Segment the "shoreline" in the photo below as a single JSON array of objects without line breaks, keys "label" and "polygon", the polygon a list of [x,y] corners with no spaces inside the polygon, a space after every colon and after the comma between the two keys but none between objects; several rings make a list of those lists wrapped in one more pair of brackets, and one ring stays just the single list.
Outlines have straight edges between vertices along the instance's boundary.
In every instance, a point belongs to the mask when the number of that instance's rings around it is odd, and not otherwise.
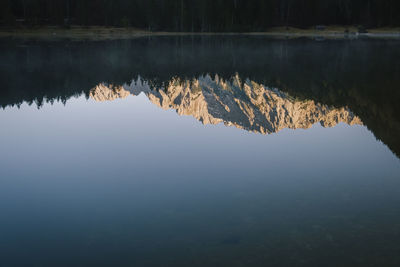
[{"label": "shoreline", "polygon": [[[287,38],[289,39],[306,37],[304,38],[329,39],[348,39],[365,38],[400,39],[400,28],[385,28],[369,29],[367,33],[358,33],[356,28],[352,27],[336,26],[329,26],[324,30],[304,29],[280,27],[272,28],[266,31],[260,32],[172,32],[148,31],[135,28],[122,28],[93,26],[89,27],[73,26],[69,29],[58,27],[48,27],[22,28],[0,28],[0,38],[31,39],[57,40],[59,39],[82,40],[109,40],[128,39],[144,37],[161,36],[264,36],[280,38]],[[348,32],[344,32],[347,28]]]}]

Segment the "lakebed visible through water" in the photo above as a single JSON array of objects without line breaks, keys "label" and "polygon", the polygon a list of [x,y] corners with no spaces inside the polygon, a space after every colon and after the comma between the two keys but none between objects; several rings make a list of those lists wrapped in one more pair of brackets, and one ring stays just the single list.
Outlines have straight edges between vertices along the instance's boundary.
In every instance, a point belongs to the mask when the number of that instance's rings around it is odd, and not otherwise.
[{"label": "lakebed visible through water", "polygon": [[396,266],[400,263],[400,112],[398,104],[400,100],[400,40],[327,40],[320,42],[308,39],[285,40],[256,36],[150,36],[131,40],[87,41],[0,40],[0,77],[2,85],[0,92],[0,178],[0,266],[86,266],[90,265],[119,266]]}]

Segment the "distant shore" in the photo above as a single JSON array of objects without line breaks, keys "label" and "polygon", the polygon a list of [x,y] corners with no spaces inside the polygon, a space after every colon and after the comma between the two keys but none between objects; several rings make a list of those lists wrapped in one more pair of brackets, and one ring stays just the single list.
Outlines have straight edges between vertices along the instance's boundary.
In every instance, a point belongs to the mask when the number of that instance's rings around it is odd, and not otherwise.
[{"label": "distant shore", "polygon": [[298,38],[302,37],[336,39],[365,37],[374,38],[400,38],[400,28],[385,28],[367,29],[365,33],[360,33],[356,27],[352,26],[327,26],[318,30],[314,28],[303,29],[288,27],[279,27],[271,28],[263,32],[247,32],[229,33],[217,32],[213,33],[207,32],[166,32],[148,31],[135,28],[121,28],[94,26],[87,27],[77,26],[72,26],[69,28],[45,26],[47,27],[19,28],[0,28],[0,38],[45,39],[51,40],[56,39],[89,40],[101,40],[124,39],[153,36],[176,36],[199,35],[244,35],[267,36],[282,38]]}]

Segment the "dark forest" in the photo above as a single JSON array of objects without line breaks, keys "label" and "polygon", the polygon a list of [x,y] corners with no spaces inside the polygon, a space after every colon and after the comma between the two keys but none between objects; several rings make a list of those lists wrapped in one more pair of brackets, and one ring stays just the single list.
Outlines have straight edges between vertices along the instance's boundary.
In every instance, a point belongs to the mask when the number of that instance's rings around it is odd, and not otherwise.
[{"label": "dark forest", "polygon": [[266,0],[262,1],[250,0],[56,0],[0,0],[0,25],[9,27],[22,26],[33,26],[56,25],[63,26],[76,25],[89,26],[96,25],[100,26],[133,27],[154,31],[216,32],[227,31],[262,31],[275,26],[289,26],[303,28],[311,27],[317,25],[360,25],[366,28],[381,27],[392,27],[400,25],[400,1],[396,0]]}]

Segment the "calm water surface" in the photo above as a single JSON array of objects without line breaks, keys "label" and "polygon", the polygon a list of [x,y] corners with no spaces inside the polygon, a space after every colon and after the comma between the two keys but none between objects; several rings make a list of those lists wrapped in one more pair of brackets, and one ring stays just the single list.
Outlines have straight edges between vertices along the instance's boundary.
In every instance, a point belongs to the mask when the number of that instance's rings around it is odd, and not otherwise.
[{"label": "calm water surface", "polygon": [[400,62],[400,42],[395,40],[335,40],[320,42],[309,40],[278,40],[255,37],[167,37],[117,41],[86,42],[68,41],[18,41],[4,39],[0,41],[0,126],[0,266],[400,266],[400,261]]}]

